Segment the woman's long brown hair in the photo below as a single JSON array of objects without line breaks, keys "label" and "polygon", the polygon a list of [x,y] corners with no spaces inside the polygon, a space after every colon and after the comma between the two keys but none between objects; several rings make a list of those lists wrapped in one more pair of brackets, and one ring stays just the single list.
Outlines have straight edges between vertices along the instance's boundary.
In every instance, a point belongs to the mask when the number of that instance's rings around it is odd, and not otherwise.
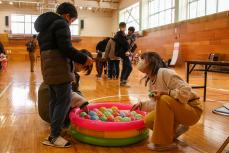
[{"label": "woman's long brown hair", "polygon": [[[165,63],[162,59],[158,53],[154,52],[146,52],[140,55],[141,59],[145,60],[145,61],[148,65],[147,69],[151,70],[150,75],[154,77],[154,78],[155,79],[151,80],[153,84],[154,84],[157,78],[157,74],[159,69],[162,68],[167,68],[166,64]],[[145,85],[146,87],[149,80],[150,80],[149,76],[146,75],[143,79],[145,79]]]},{"label": "woman's long brown hair", "polygon": [[[85,75],[89,75],[91,72],[93,68],[93,64],[91,65],[89,65],[84,67]],[[84,54],[93,59],[93,56],[90,51],[86,50],[87,49],[83,49],[79,51]]]}]

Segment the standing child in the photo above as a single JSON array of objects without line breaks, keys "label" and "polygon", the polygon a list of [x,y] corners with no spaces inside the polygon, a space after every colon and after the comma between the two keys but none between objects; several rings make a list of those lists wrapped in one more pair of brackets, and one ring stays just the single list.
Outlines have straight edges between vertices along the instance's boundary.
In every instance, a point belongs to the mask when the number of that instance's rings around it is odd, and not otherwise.
[{"label": "standing child", "polygon": [[130,45],[129,51],[125,54],[129,55],[128,54],[131,56],[132,56],[137,48],[137,46],[135,42],[136,40],[135,28],[133,27],[129,27],[128,29],[128,33],[127,38]]},{"label": "standing child", "polygon": [[119,70],[120,72],[119,68],[120,58],[116,56],[115,55],[115,41],[112,37],[108,42],[107,46],[106,47],[105,54],[105,58],[108,62],[108,79],[112,79],[112,78],[116,80],[119,78]]},{"label": "standing child", "polygon": [[31,72],[34,72],[35,58],[35,51],[37,44],[36,39],[36,35],[33,35],[31,40],[28,40],[30,41],[26,43],[27,50],[29,54],[30,64],[30,68]]},{"label": "standing child", "polygon": [[[151,95],[154,100],[147,103],[139,103],[133,106],[132,110],[139,109],[145,110],[150,112],[145,118],[145,123],[147,127],[153,130],[152,141],[148,146],[149,149],[157,151],[163,151],[178,148],[174,142],[175,139],[188,130],[188,127],[193,125],[197,123],[201,116],[202,112],[202,106],[198,95],[193,91],[189,84],[184,81],[174,70],[168,69],[158,54],[154,52],[148,52],[141,55],[141,59],[138,64],[138,68],[141,72],[145,73],[146,85],[149,81],[149,85],[151,89]],[[155,110],[153,110],[153,101],[155,102]]]},{"label": "standing child", "polygon": [[59,135],[64,124],[64,121],[69,110],[71,102],[71,93],[72,88],[71,83],[74,79],[74,62],[84,65],[88,65],[92,63],[92,59],[84,54],[75,49],[72,45],[71,38],[71,34],[70,30],[69,25],[77,19],[78,15],[75,6],[70,3],[63,3],[58,6],[56,13],[52,12],[48,12],[41,15],[38,18],[35,22],[35,30],[39,33],[38,40],[41,52],[41,66],[44,83],[48,85],[50,98],[49,104],[49,108],[51,123],[51,132],[48,138],[42,144],[58,147],[70,147],[70,143]]},{"label": "standing child", "polygon": [[126,54],[130,47],[129,43],[127,39],[127,37],[125,33],[126,29],[126,23],[122,22],[119,25],[120,31],[117,32],[114,38],[116,44],[115,51],[116,54],[115,55],[121,58],[123,62],[122,70],[121,75],[120,82],[120,86],[127,86],[127,81],[130,74],[132,70],[132,67],[130,59],[128,54]]}]

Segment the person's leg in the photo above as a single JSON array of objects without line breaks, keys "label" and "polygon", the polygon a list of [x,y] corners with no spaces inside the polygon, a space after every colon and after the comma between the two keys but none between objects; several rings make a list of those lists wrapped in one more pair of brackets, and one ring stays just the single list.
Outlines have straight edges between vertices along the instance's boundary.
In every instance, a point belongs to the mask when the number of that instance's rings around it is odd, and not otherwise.
[{"label": "person's leg", "polygon": [[132,71],[132,65],[130,60],[129,57],[125,57],[125,68],[126,66],[125,72],[123,78],[124,81],[127,82],[129,76]]},{"label": "person's leg", "polygon": [[56,101],[56,94],[54,88],[51,87],[53,86],[48,86],[49,94],[49,111],[50,123],[52,121],[54,109],[55,109]]},{"label": "person's leg", "polygon": [[123,82],[126,71],[126,59],[124,57],[122,60],[122,66],[121,75],[120,82],[122,83]]},{"label": "person's leg", "polygon": [[154,123],[155,117],[155,111],[152,111],[146,115],[144,119],[145,126],[150,129],[153,130]]},{"label": "person's leg", "polygon": [[108,71],[107,73],[108,70],[106,69],[108,69],[107,66],[107,61],[104,61],[103,59],[102,63],[104,70],[104,75],[107,75]]},{"label": "person's leg", "polygon": [[108,78],[112,78],[113,70],[113,62],[114,61],[110,60],[108,62]]},{"label": "person's leg", "polygon": [[97,77],[100,78],[102,77],[103,67],[101,59],[97,59],[96,63],[97,62],[96,64],[97,74],[98,72]]},{"label": "person's leg", "polygon": [[166,145],[172,144],[174,139],[176,129],[179,124],[182,124],[188,126],[194,125],[200,118],[202,111],[189,105],[190,104],[183,104],[171,97],[163,94],[157,102],[156,107],[154,125],[153,129],[154,129],[152,138],[152,142],[155,144]]},{"label": "person's leg", "polygon": [[99,61],[97,57],[95,61],[96,62],[96,66],[97,76],[98,78],[99,72]]},{"label": "person's leg", "polygon": [[96,63],[97,76],[99,79],[102,75],[102,68],[101,59],[97,58]]},{"label": "person's leg", "polygon": [[120,61],[118,60],[114,60],[114,64],[115,74],[115,79],[118,79],[119,77],[120,70],[119,69],[119,65]]},{"label": "person's leg", "polygon": [[51,111],[53,111],[52,113],[50,112],[52,116],[51,117],[51,132],[50,137],[55,138],[59,136],[62,128],[64,124],[64,121],[69,110],[70,110],[71,96],[72,89],[71,88],[71,84],[69,83],[65,83],[67,84],[56,85],[52,85],[51,88],[55,93],[55,102],[53,106],[51,104],[52,108]]}]

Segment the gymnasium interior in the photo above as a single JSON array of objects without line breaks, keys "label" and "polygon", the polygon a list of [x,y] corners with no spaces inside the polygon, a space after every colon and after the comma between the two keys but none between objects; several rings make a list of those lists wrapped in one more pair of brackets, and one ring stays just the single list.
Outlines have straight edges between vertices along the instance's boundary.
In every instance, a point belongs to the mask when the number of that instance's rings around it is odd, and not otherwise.
[{"label": "gymnasium interior", "polygon": [[[93,55],[94,64],[91,74],[85,76],[85,72],[80,72],[80,81],[79,85],[80,91],[90,104],[107,103],[133,105],[148,99],[148,89],[142,80],[145,76],[137,67],[141,54],[148,52],[157,52],[169,67],[176,72],[183,80],[187,81],[203,103],[203,112],[197,123],[189,127],[189,130],[177,139],[177,149],[164,152],[171,153],[229,153],[229,147],[229,25],[229,0],[0,0],[0,41],[4,48],[4,54],[0,55],[1,68],[0,73],[0,153],[116,153],[153,153],[159,152],[150,150],[147,145],[151,140],[153,130],[149,130],[148,137],[136,143],[118,146],[110,145],[106,146],[87,143],[83,140],[77,140],[69,130],[63,137],[70,141],[72,146],[68,148],[60,148],[43,145],[42,141],[49,135],[51,125],[40,117],[38,105],[39,99],[38,91],[43,80],[41,68],[41,57],[39,44],[36,48],[34,57],[35,65],[32,73],[30,67],[30,55],[27,50],[26,44],[35,35],[40,35],[34,28],[35,22],[40,15],[46,12],[56,12],[56,8],[64,1],[73,4],[78,12],[78,17],[70,26],[72,44],[77,50],[86,49]],[[108,37],[113,38],[119,29],[119,22],[125,22],[127,28],[131,26],[135,28],[137,49],[131,54],[131,61],[133,69],[128,80],[129,87],[120,86],[120,79],[108,79],[106,69],[102,71],[102,76],[98,78],[96,69],[97,51],[96,47],[98,43]],[[120,70],[122,70],[122,62],[120,62]],[[106,143],[106,138],[100,138]]]}]

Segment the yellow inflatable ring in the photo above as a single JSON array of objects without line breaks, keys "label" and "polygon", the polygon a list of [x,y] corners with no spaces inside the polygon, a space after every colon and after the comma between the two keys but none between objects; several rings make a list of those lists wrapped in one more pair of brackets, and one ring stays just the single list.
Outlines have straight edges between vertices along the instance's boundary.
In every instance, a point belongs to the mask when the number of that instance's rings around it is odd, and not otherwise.
[{"label": "yellow inflatable ring", "polygon": [[143,134],[147,132],[148,130],[145,128],[138,129],[134,130],[118,131],[96,131],[83,128],[84,127],[74,126],[72,124],[72,128],[73,128],[80,133],[86,135],[93,137],[102,138],[115,139],[119,139],[135,137]]}]

